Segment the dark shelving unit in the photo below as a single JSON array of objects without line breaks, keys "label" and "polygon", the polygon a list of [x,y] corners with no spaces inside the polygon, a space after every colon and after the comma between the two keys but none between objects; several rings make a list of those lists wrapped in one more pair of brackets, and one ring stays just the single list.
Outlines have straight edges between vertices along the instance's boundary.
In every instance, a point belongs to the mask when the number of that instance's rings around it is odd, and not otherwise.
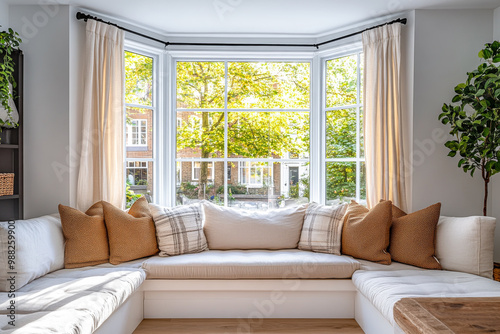
[{"label": "dark shelving unit", "polygon": [[23,75],[24,71],[23,66],[23,54],[21,50],[13,51],[12,57],[15,63],[14,75],[17,85],[14,91],[15,103],[19,113],[19,127],[11,130],[13,143],[9,144],[4,144],[0,143],[0,173],[14,173],[14,195],[6,196],[0,196],[0,221],[23,219],[23,214],[24,208],[23,204],[24,200],[23,187]]}]

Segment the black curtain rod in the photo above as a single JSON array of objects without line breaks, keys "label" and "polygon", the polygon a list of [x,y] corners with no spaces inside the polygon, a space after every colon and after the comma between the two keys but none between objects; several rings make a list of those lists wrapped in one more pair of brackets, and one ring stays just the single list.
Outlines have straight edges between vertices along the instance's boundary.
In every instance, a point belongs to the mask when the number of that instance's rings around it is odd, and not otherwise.
[{"label": "black curtain rod", "polygon": [[316,44],[263,44],[241,43],[203,43],[181,42],[171,42],[165,41],[140,33],[120,26],[116,24],[78,11],[76,15],[77,20],[84,20],[85,22],[90,19],[110,25],[114,26],[122,30],[154,41],[165,45],[166,46],[172,45],[185,46],[275,46],[282,47],[280,46],[289,47],[314,47],[317,49],[323,45],[334,42],[360,34],[366,31],[386,25],[397,23],[406,24],[408,20],[405,18],[401,19],[401,18],[375,26],[343,36]]}]

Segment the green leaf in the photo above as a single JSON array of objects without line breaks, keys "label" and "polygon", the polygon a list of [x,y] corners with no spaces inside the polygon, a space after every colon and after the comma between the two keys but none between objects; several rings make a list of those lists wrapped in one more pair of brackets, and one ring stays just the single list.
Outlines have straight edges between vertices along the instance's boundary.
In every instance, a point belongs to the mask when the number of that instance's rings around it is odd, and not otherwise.
[{"label": "green leaf", "polygon": [[495,63],[500,62],[500,55],[495,57],[493,59],[494,64]]},{"label": "green leaf", "polygon": [[495,161],[490,161],[486,163],[485,167],[486,171],[491,172],[492,168],[494,168],[494,167],[496,163]]},{"label": "green leaf", "polygon": [[485,128],[482,133],[484,137],[486,137],[490,134],[490,130],[489,128]]},{"label": "green leaf", "polygon": [[452,100],[453,103],[459,102],[462,98],[462,96],[460,95],[455,95]]},{"label": "green leaf", "polygon": [[453,157],[455,157],[457,152],[455,151],[450,151],[448,154],[448,156]]}]

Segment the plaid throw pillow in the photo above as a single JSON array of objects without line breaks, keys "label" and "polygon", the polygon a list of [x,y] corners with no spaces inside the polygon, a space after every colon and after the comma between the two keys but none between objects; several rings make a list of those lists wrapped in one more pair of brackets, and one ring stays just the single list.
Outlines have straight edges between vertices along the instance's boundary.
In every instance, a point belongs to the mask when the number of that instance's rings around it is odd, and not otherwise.
[{"label": "plaid throw pillow", "polygon": [[156,228],[158,242],[158,246],[160,250],[159,256],[170,256],[191,253],[196,253],[204,251],[208,249],[206,239],[202,227],[202,210],[200,204],[195,204],[170,208],[150,204],[151,211]]},{"label": "plaid throw pillow", "polygon": [[306,211],[298,248],[302,250],[340,255],[342,226],[343,224],[343,218],[347,205],[345,204],[334,206],[327,206],[313,203],[308,206]]}]

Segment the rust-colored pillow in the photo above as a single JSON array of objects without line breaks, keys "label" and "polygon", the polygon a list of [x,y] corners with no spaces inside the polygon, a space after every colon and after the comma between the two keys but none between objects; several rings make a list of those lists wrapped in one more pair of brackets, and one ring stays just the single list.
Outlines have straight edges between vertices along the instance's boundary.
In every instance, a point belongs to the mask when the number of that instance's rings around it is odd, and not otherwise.
[{"label": "rust-colored pillow", "polygon": [[391,264],[391,256],[387,251],[387,247],[389,246],[390,230],[392,219],[392,202],[388,201],[381,202],[370,210],[352,200],[347,209],[344,218],[344,224],[342,234],[342,254],[383,264]]},{"label": "rust-colored pillow", "polygon": [[108,232],[110,255],[109,263],[113,264],[117,264],[148,256],[154,255],[159,252],[157,243],[155,226],[149,210],[148,204],[145,198],[143,196],[135,202],[127,213],[115,207],[111,203],[103,202],[105,222]]},{"label": "rust-colored pillow", "polygon": [[109,248],[106,227],[104,222],[102,202],[97,202],[84,213],[76,209],[66,206],[60,204],[58,207],[61,218],[61,222],[64,236],[66,241],[65,244],[65,256],[64,258],[65,268],[76,268],[100,264],[109,262]]},{"label": "rust-colored pillow", "polygon": [[399,214],[393,215],[389,251],[394,261],[408,264],[428,269],[442,269],[435,256],[436,231],[436,227],[439,220],[441,203],[437,203],[426,208],[410,214],[405,214],[402,210],[398,209]]}]

